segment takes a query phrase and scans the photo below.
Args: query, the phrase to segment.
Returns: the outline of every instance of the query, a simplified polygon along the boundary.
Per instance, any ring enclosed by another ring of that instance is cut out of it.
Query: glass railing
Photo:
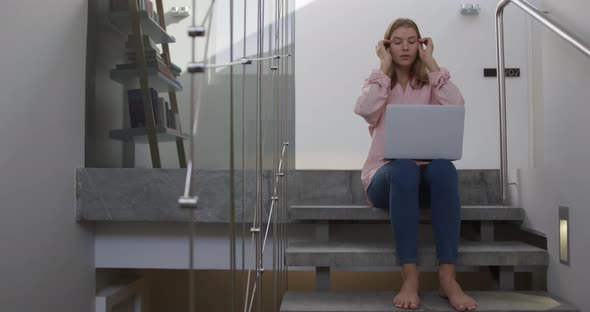
[[[227,296],[230,311],[279,311],[281,298],[286,290],[287,271],[282,260],[287,242],[287,200],[286,183],[293,153],[294,115],[294,69],[293,40],[294,20],[292,12],[293,0],[209,2],[208,6],[193,3],[193,16],[205,16],[200,22],[194,17],[188,32],[191,43],[192,57],[188,66],[190,76],[189,121],[192,139],[189,143],[188,167],[184,192],[178,203],[183,209],[198,210],[199,180],[194,177],[195,170],[228,170],[228,196],[229,204],[230,279]],[[194,247],[195,223],[199,222],[191,212],[189,250],[189,294],[196,294],[199,286],[195,285],[194,254],[207,251]],[[189,311],[195,311],[195,296],[189,296]],[[263,287],[263,282],[271,285]]]

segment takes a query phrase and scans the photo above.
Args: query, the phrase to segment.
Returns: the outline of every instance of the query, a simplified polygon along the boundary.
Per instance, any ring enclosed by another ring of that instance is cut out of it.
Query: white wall
[[[8,312],[50,311],[93,311],[94,285],[93,240],[91,231],[75,222],[75,168],[84,166],[84,87],[87,13],[87,1],[80,0],[68,1],[60,0],[48,2],[7,0],[3,1],[0,13],[0,38],[3,48],[0,64],[0,93],[2,97],[0,108],[0,186],[0,310]]]
[[[455,163],[459,169],[499,169],[499,137],[497,93],[496,78],[483,78],[483,67],[496,67],[495,48],[495,6],[497,1],[475,1],[483,8],[478,16],[459,15],[459,6],[465,1],[406,0],[388,1],[384,0],[356,1],[323,0],[319,1],[302,1],[308,3],[297,10],[296,53],[296,169],[361,169],[369,148],[370,139],[365,122],[352,111],[360,91],[362,82],[379,63],[374,50],[376,43],[381,40],[389,23],[398,17],[410,17],[416,21],[423,36],[432,36],[435,47],[435,57],[440,66],[449,68],[454,82],[461,90],[465,98],[467,110],[463,159]],[[507,81],[509,132],[510,168],[528,167],[528,114],[529,106],[527,46],[528,36],[526,20],[520,10],[506,10],[506,58],[508,67],[521,67],[521,78],[512,78]]]
[[[583,311],[590,311],[590,301],[586,285],[590,275],[587,265],[590,261],[590,252],[587,248],[587,243],[590,233],[586,227],[590,216],[590,195],[587,188],[590,183],[590,168],[587,163],[590,158],[590,125],[587,119],[590,114],[590,102],[586,91],[590,83],[590,59],[541,26],[535,25],[536,38],[540,43],[540,50],[534,50],[535,72],[543,78],[535,80],[535,98],[539,99],[535,104],[535,137],[540,143],[535,150],[535,168],[523,171],[520,177],[523,191],[522,198],[527,217],[526,227],[545,234],[547,238],[550,261],[548,273],[548,290],[553,293],[575,304]],[[550,11],[549,16],[579,36],[588,46],[590,42],[590,22],[586,16],[590,9],[590,3],[584,0],[542,1],[543,8]],[[562,265],[559,261],[559,243],[558,210],[559,205],[570,206],[571,266]]]

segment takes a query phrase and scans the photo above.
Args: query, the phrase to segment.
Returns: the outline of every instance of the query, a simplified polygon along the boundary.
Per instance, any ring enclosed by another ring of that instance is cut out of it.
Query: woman
[[[372,140],[368,156],[363,168],[361,178],[369,201],[373,206],[389,210],[391,221],[396,242],[396,250],[402,269],[403,284],[399,292],[392,301],[397,308],[410,309],[418,309],[420,301],[418,294],[419,286],[419,273],[417,269],[417,253],[419,205],[419,191],[423,189],[430,198],[431,214],[439,263],[440,294],[458,311],[474,311],[477,306],[476,302],[464,293],[455,278],[455,265],[457,258],[460,229],[460,203],[456,168],[450,161],[441,159],[429,161],[416,161],[407,159],[387,160],[383,159],[383,150],[385,126],[385,108],[387,104],[411,104],[464,105],[464,100],[459,90],[450,80],[450,73],[445,69],[439,68],[433,56],[433,42],[431,38],[422,38],[416,24],[410,19],[398,19],[389,26],[384,37],[376,46],[376,53],[380,60],[380,68],[374,70],[365,81],[360,95],[355,106],[355,113],[363,117],[369,125],[369,130]]]

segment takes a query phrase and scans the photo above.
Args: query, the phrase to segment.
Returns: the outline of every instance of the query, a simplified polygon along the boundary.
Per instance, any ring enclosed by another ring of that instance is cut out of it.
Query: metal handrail
[[[504,38],[503,25],[503,10],[509,3],[513,3],[559,36],[561,37],[585,54],[590,57],[590,47],[582,42],[577,36],[569,32],[558,23],[545,16],[545,13],[536,8],[525,0],[500,0],[497,6],[496,13],[496,45],[498,88],[499,98],[500,130],[500,158],[501,162],[500,175],[501,190],[503,203],[507,203],[508,185],[507,162],[506,100],[505,79]]]

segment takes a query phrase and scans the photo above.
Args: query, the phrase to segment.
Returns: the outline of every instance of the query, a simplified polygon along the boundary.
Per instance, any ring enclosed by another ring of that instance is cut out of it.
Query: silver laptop
[[[424,160],[441,159],[456,160],[461,159],[463,143],[465,109],[463,105],[420,105],[388,104],[386,110],[386,121],[384,149],[384,159],[409,159]]]

